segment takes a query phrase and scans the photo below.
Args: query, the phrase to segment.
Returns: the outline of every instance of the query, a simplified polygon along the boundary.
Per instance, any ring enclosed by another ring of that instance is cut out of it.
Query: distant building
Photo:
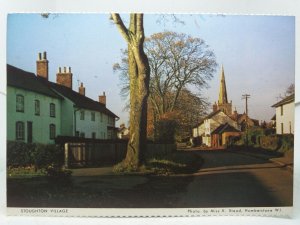
[[[294,94],[292,94],[273,105],[271,106],[275,108],[276,112],[276,117],[275,115],[276,123],[276,134],[294,134],[294,111],[295,105],[294,101],[295,97]]]
[[[213,131],[211,135],[212,137],[212,144],[211,142],[212,147],[218,148],[221,147],[226,146],[228,143],[228,138],[231,137],[236,136],[240,136],[241,134],[241,132],[239,130],[227,123],[220,125],[218,128]]]
[[[40,52],[37,62],[37,75],[30,73],[7,64],[7,139],[32,143],[54,143],[54,139],[59,135],[64,136],[79,136],[88,138],[103,139],[115,139],[117,134],[117,128],[115,128],[115,121],[118,117],[108,109],[106,107],[106,98],[105,93],[99,97],[99,101],[95,101],[85,96],[85,89],[82,82],[78,92],[72,90],[72,76],[71,67],[63,69],[59,68],[56,78],[56,83],[52,82],[48,80],[48,61],[45,51],[43,55]]]
[[[236,121],[235,121],[227,115],[227,114],[220,110],[213,112],[206,117],[205,116],[204,122],[204,126],[205,130],[203,135],[202,136],[202,143],[210,147],[212,146],[212,133],[219,127],[225,124],[229,124],[232,127],[239,131],[240,130],[238,125]]]
[[[118,130],[117,135],[119,139],[129,139],[129,128],[126,127],[124,123],[123,122],[120,126],[120,128]]]

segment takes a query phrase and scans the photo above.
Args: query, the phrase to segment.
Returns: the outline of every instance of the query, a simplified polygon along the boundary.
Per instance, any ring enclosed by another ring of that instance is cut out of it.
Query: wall
[[[205,124],[203,123],[201,123],[200,126],[199,126],[195,128],[193,128],[193,137],[199,137],[203,135],[205,131]]]
[[[75,135],[74,130],[74,125],[73,127],[74,121],[74,111],[73,102],[66,98],[65,97],[63,101],[62,99],[61,108],[62,113],[61,116],[61,124],[63,124],[63,126],[61,128],[61,135],[68,136],[73,136]]]
[[[27,121],[32,121],[33,131],[33,143],[54,143],[54,141],[50,139],[49,128],[50,124],[56,124],[56,135],[61,135],[61,100],[44,95],[29,91],[9,86],[7,88],[7,140],[16,140],[16,121],[23,121],[25,126],[24,142],[27,142]],[[24,112],[16,112],[16,94],[20,94],[24,96]],[[40,116],[35,115],[35,100],[40,100]],[[56,117],[50,117],[50,103],[54,103],[56,111]]]
[[[127,150],[127,142],[125,141],[120,142],[110,141],[103,141],[103,143],[99,142],[95,143],[65,143],[65,166],[68,167],[80,166],[91,165],[97,165],[101,166],[106,165],[113,165],[121,161],[125,158]],[[149,158],[155,157],[161,155],[166,155],[171,153],[176,150],[176,144],[166,144],[148,143],[145,154]]]
[[[278,134],[289,134],[290,132],[290,122],[291,124],[291,131],[292,135],[294,132],[294,102],[291,102],[291,103],[283,105],[283,115],[281,115],[281,107],[277,107],[276,110],[276,133]],[[283,133],[281,131],[281,123],[283,123]]]
[[[112,117],[110,117],[111,119],[109,120],[107,115],[106,114],[95,111],[85,109],[82,110],[85,112],[84,120],[80,120],[80,112],[81,110],[76,111],[76,131],[79,131],[79,133],[84,132],[86,138],[92,138],[92,133],[95,132],[96,134],[96,138],[99,139],[108,139],[109,137],[108,133],[107,126],[115,126],[115,121],[113,120],[112,122]],[[95,121],[91,120],[91,112],[95,112]]]

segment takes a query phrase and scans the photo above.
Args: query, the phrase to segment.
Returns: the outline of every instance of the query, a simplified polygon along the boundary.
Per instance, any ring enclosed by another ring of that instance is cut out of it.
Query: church
[[[249,128],[249,126],[258,126],[259,124],[258,120],[251,119],[245,114],[247,113],[238,114],[237,110],[232,111],[232,101],[228,101],[227,91],[225,78],[224,67],[222,66],[218,101],[213,104],[213,111],[196,125],[193,129],[193,138],[201,138],[201,143],[209,147],[220,147],[226,145],[226,141],[229,136],[239,136],[246,128],[247,123]]]

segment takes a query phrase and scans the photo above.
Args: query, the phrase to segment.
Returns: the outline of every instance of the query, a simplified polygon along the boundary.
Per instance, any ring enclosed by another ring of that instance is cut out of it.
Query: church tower
[[[232,115],[232,100],[230,103],[228,102],[227,93],[225,78],[224,69],[222,64],[221,75],[221,77],[220,86],[218,102],[213,105],[213,111],[221,110],[228,115]]]

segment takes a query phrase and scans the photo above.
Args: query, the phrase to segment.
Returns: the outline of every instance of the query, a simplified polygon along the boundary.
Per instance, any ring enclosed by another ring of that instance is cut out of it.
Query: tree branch
[[[125,26],[119,14],[117,13],[111,13],[111,17],[114,22],[116,25],[119,31],[125,40],[129,43],[130,43],[130,38],[128,30]]]

